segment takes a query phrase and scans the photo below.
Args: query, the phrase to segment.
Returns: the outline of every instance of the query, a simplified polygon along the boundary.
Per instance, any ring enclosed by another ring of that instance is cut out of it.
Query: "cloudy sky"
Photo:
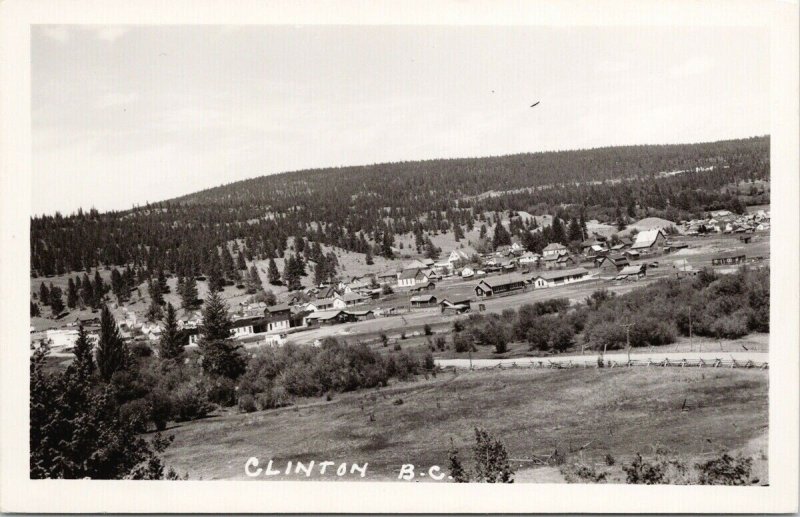
[[[258,175],[308,168],[444,157],[480,156],[613,145],[704,141],[769,134],[769,34],[746,28],[561,28],[268,26],[264,27],[196,26],[168,27],[35,26],[32,30],[33,209],[35,213],[71,212],[78,208],[123,209]]]

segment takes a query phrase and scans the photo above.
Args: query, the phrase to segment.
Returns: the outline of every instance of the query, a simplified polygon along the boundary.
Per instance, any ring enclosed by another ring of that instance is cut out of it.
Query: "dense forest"
[[[715,209],[745,210],[738,183],[769,178],[769,136],[698,144],[632,146],[526,154],[496,157],[407,162],[289,172],[228,184],[171,200],[117,212],[80,211],[68,216],[57,214],[31,218],[31,274],[35,277],[85,270],[101,265],[137,268],[153,272],[165,270],[180,276],[212,275],[220,269],[229,270],[232,262],[283,257],[292,238],[294,255],[324,263],[318,244],[325,244],[356,252],[393,257],[394,236],[413,232],[419,247],[425,247],[425,234],[451,232],[457,241],[465,230],[487,223],[486,213],[523,210],[535,215],[555,214],[563,220],[592,218],[613,222],[652,215],[677,220]],[[511,230],[521,238],[530,232],[530,226],[519,225]],[[767,193],[753,191],[752,201],[765,202]],[[567,237],[547,235],[557,240]]]

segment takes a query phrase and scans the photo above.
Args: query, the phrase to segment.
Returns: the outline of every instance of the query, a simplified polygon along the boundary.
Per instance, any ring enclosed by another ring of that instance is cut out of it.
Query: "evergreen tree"
[[[75,283],[71,277],[68,281],[67,298],[67,307],[71,309],[76,309],[78,302],[78,292]]]
[[[276,264],[272,256],[269,261],[268,268],[268,280],[271,285],[281,285],[281,277]]]
[[[59,316],[65,308],[62,298],[62,290],[58,287],[51,287],[49,295],[50,299],[50,306],[52,311],[52,315],[55,317]]]
[[[91,376],[95,369],[95,365],[93,355],[93,345],[83,325],[79,323],[78,334],[73,350],[73,354],[75,355],[75,365],[87,378]]]
[[[127,353],[127,348],[122,338],[119,333],[116,322],[107,306],[104,305],[101,314],[101,324],[99,340],[96,357],[98,370],[105,381],[108,382],[114,373],[125,368]]]
[[[242,251],[239,251],[237,258],[237,269],[240,270],[248,270],[246,262],[245,257]]]
[[[41,303],[45,306],[49,306],[50,304],[49,293],[51,293],[43,281],[40,285],[39,294],[39,298]]]
[[[428,238],[425,249],[425,257],[433,260],[437,260],[440,255],[440,249],[434,245],[430,238]]]
[[[563,244],[567,244],[566,233],[563,224],[561,220],[558,216],[553,216],[552,224],[550,228],[551,232],[552,242],[557,242]]]
[[[374,263],[373,256],[371,251],[368,246],[365,252],[365,261],[366,265],[373,265]]]
[[[102,303],[106,292],[105,285],[99,272],[99,269],[95,269],[95,275],[93,288],[94,300],[93,307],[99,307]]]
[[[493,238],[493,245],[496,250],[498,247],[511,244],[511,236],[501,223],[498,217],[498,221],[495,228]]]
[[[254,294],[264,289],[258,272],[254,263],[247,274],[246,291],[249,294]]]
[[[39,317],[41,314],[39,307],[35,302],[31,301],[30,304],[30,316],[33,317]]]
[[[583,241],[583,232],[580,223],[574,216],[569,223],[568,230],[568,239],[570,242],[575,241]]]
[[[223,289],[225,284],[222,269],[217,255],[217,259],[213,261],[210,267],[208,278],[208,287],[211,292],[221,292]]]
[[[454,224],[453,227],[454,236],[455,242],[460,242],[465,236],[463,231],[460,225],[458,224]]]
[[[87,273],[84,273],[80,291],[81,297],[82,302],[84,306],[89,306],[94,307],[95,299],[94,292],[91,281]]]
[[[246,361],[240,351],[241,347],[237,345],[230,339],[231,327],[231,322],[228,316],[228,308],[218,293],[212,291],[206,301],[203,313],[203,321],[200,331],[201,338],[199,345],[200,351],[203,357],[202,364],[203,369],[208,375],[227,377],[233,379],[237,378],[246,370]]]
[[[171,303],[167,303],[166,312],[164,319],[162,332],[159,343],[159,357],[163,360],[179,359],[184,354],[185,341],[186,335],[178,328],[176,312]]]
[[[475,429],[476,443],[473,449],[475,460],[475,482],[500,483],[513,483],[513,471],[509,463],[507,452],[503,444],[484,429],[476,427]]]
[[[451,446],[449,452],[449,470],[451,479],[456,483],[469,483],[469,475],[463,466],[458,456],[458,452],[455,448],[451,438]]]
[[[180,294],[183,310],[189,311],[198,307],[198,293],[197,284],[194,276],[190,275],[184,281]]]
[[[394,242],[394,238],[392,234],[388,230],[384,232],[381,246],[382,254],[385,258],[390,259],[395,258],[392,250],[392,246]]]
[[[163,269],[159,269],[157,276],[159,290],[162,295],[165,294],[170,293],[170,289],[165,273]],[[163,296],[161,302],[163,305]]]

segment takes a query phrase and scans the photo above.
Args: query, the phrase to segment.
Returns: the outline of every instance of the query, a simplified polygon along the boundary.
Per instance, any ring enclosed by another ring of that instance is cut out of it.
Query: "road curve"
[[[734,360],[738,363],[746,363],[750,361],[760,364],[769,362],[769,352],[665,352],[655,353],[631,353],[630,359],[638,362],[650,360],[654,363],[661,363],[665,360],[672,362],[679,362],[683,360],[692,361],[702,360],[708,363],[713,363],[717,360],[728,362]],[[596,363],[600,354],[587,354],[583,355],[530,357],[525,357],[501,359],[475,359],[471,360],[473,368],[491,368],[499,365],[508,366],[528,366],[532,363],[537,364],[541,362],[546,366],[552,363],[562,364],[573,363]],[[435,359],[436,366],[443,367],[469,368],[471,362],[467,357],[456,359]],[[624,352],[605,353],[605,360],[620,363],[627,362],[629,355]]]

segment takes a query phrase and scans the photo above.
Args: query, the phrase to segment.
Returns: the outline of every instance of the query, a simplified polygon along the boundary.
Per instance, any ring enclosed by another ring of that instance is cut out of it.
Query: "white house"
[[[572,269],[556,270],[543,272],[536,275],[533,280],[533,284],[535,288],[545,288],[554,287],[587,279],[589,272],[583,268],[574,268]]]
[[[470,258],[467,253],[460,249],[453,249],[448,257],[447,262],[450,264],[451,268],[457,268],[462,266],[470,262]]]
[[[326,298],[312,301],[308,303],[304,306],[305,310],[315,312],[332,309],[334,306],[335,298]]]
[[[549,243],[543,250],[543,257],[558,256],[568,251],[566,247],[559,243]]]
[[[357,305],[365,303],[369,300],[369,297],[356,293],[350,293],[342,295],[338,295],[334,298],[333,303],[333,309],[343,309]]]
[[[474,270],[468,267],[465,267],[461,272],[461,277],[465,279],[472,278],[475,274]]]

